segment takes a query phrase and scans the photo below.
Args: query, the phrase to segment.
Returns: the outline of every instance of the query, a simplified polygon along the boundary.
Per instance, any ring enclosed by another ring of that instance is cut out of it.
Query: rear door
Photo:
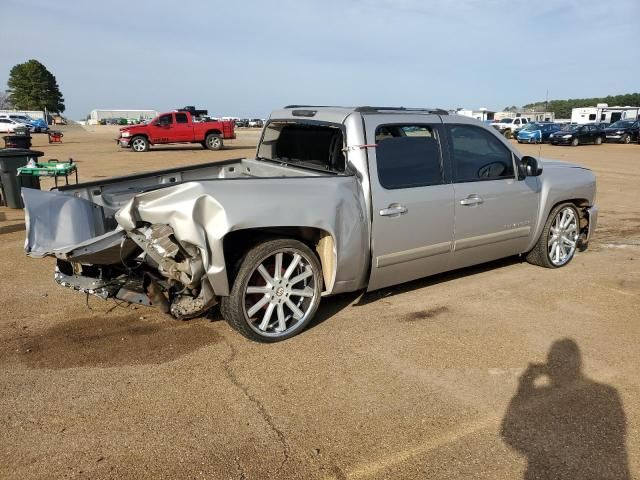
[[[193,132],[193,127],[189,120],[187,113],[181,112],[176,112],[175,115],[175,123],[172,128],[172,137],[175,142],[189,142],[193,141],[194,137]]]
[[[524,252],[531,237],[538,207],[539,189],[537,177],[526,177],[520,180],[516,174],[516,160],[513,153],[496,135],[479,125],[460,123],[453,117],[444,118],[452,167],[455,207],[454,243],[451,264],[451,268],[460,268]]]
[[[448,266],[453,237],[453,190],[442,154],[443,131],[440,119],[437,115],[374,115],[365,115],[367,143],[377,145],[368,149],[369,169],[372,199],[372,264],[368,290],[373,290],[444,271]]]

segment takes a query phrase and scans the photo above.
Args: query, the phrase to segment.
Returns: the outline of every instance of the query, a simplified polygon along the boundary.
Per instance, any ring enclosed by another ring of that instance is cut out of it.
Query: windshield
[[[522,129],[525,130],[529,131],[534,130],[539,130],[543,128],[543,125],[535,123],[529,123]]]
[[[563,131],[574,131],[578,129],[582,125],[574,124],[566,124],[568,125],[564,125],[562,128]]]
[[[632,126],[634,122],[632,121],[617,121],[609,126],[608,128],[627,128]]]
[[[345,171],[345,158],[343,150],[344,144],[342,131],[339,125],[322,122],[284,121],[270,121],[265,128],[263,136],[257,152],[258,159],[276,161],[288,165],[293,165],[311,169],[341,173]]]
[[[502,123],[513,123],[513,119],[507,118],[505,119],[503,119],[498,122]]]

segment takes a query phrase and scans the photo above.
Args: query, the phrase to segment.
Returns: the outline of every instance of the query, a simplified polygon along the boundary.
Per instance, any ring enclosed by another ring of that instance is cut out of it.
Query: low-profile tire
[[[320,303],[323,281],[321,265],[317,257],[311,249],[300,241],[289,239],[275,239],[265,241],[251,248],[242,259],[235,275],[229,296],[221,298],[221,312],[226,321],[244,336],[255,341],[269,343],[285,340],[301,332],[312,320]]]
[[[604,142],[603,141],[602,137],[596,137],[595,142],[594,140],[595,145],[600,145]]]
[[[571,146],[573,146],[575,147],[579,145],[579,141],[577,137],[576,137],[571,140]]]
[[[134,136],[131,140],[130,144],[132,151],[137,152],[145,152],[149,150],[149,144],[148,140],[144,137],[140,136]]]
[[[215,151],[223,149],[223,141],[221,136],[217,134],[208,134],[205,139],[205,147],[210,150],[214,150]]]
[[[622,143],[627,144],[629,144],[631,141],[631,136],[629,134],[625,134],[622,139]]]
[[[565,203],[555,206],[550,213],[539,239],[535,246],[527,255],[526,259],[529,263],[547,268],[559,268],[566,265],[573,259],[578,243],[580,232],[580,219],[578,211],[573,203]]]

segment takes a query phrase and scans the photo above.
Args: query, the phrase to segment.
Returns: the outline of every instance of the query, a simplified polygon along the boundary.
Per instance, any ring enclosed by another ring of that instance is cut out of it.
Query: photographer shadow
[[[528,465],[524,475],[525,480],[569,479],[576,480],[604,479],[631,480],[625,443],[626,429],[626,420],[620,396],[614,387],[588,379],[582,372],[581,354],[578,346],[571,338],[553,342],[545,364],[530,364],[519,380],[518,390],[512,399],[503,420],[501,434],[504,442],[527,458]]]

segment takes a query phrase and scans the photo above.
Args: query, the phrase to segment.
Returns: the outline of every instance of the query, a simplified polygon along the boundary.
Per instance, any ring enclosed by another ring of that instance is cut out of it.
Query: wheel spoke
[[[314,296],[314,291],[311,287],[307,287],[302,290],[293,289],[290,291],[290,295],[292,296],[305,297],[310,298]]]
[[[274,280],[278,280],[282,278],[282,266],[283,254],[282,252],[275,254]]]
[[[284,274],[283,277],[286,280],[288,280],[300,261],[302,257],[298,254],[294,254],[293,260],[291,262]]]
[[[304,314],[288,297],[285,301],[286,305],[292,310],[294,318],[297,320],[301,319],[304,315]]]
[[[262,264],[258,267],[257,271],[269,285],[273,284],[274,280],[270,275],[266,268],[265,268],[263,264]]]
[[[275,303],[269,303],[269,304],[264,314],[262,321],[258,327],[260,330],[265,331],[269,325],[270,320],[274,309],[276,305]]]
[[[247,314],[249,318],[253,317],[262,307],[268,303],[269,299],[265,294],[258,302],[256,302],[247,312]]]
[[[272,290],[271,289],[271,288],[264,286],[265,287],[259,286],[248,286],[246,292],[248,294],[263,294],[267,293]]]
[[[311,269],[307,269],[306,271],[298,275],[292,279],[290,280],[289,284],[293,286],[294,285],[307,278],[313,275],[313,271]]]
[[[278,304],[277,306],[277,310],[278,326],[276,330],[280,332],[282,332],[286,330],[286,321],[284,313],[284,309],[283,304]]]

